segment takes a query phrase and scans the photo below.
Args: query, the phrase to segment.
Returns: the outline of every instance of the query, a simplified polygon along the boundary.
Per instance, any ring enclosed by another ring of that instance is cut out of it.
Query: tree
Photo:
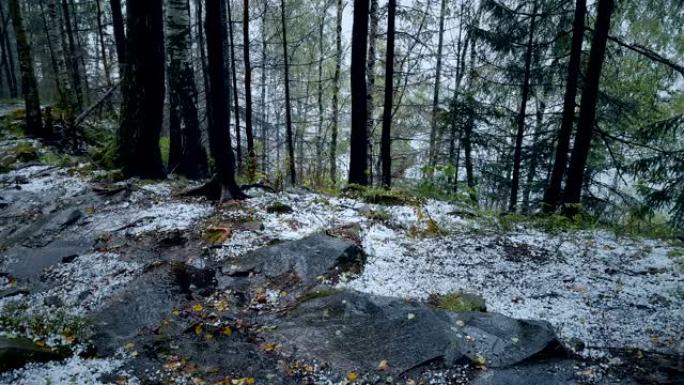
[[[187,0],[167,0],[166,20],[167,30],[167,48],[169,60],[168,73],[170,108],[170,119],[173,123],[170,128],[170,139],[169,170],[177,168],[176,172],[191,179],[197,179],[205,177],[208,173],[208,169],[206,153],[201,143],[201,135],[197,107],[197,91],[194,76],[194,70],[192,66],[190,32],[191,27],[190,12]],[[184,125],[183,129],[179,128],[181,121]]]
[[[15,71],[14,57],[12,52],[9,35],[9,20],[5,17],[4,6],[0,4],[0,21],[2,28],[0,32],[0,49],[1,53],[0,66],[4,68],[9,91],[10,98],[14,98],[18,97],[17,82]]]
[[[569,148],[575,116],[577,85],[580,69],[582,45],[584,33],[586,6],[586,0],[576,0],[574,16],[572,42],[563,105],[563,109],[561,125],[558,136],[553,167],[549,181],[546,189],[544,195],[542,208],[544,212],[550,213],[556,210],[560,198],[562,181],[567,165]]]
[[[236,136],[236,143],[237,167],[238,173],[242,173],[242,148],[241,139],[240,120],[239,99],[237,83],[237,68],[235,50],[233,27],[231,0],[225,1],[227,12],[227,18],[229,39],[230,51],[230,75],[232,82],[232,86],[234,109],[235,132]],[[230,99],[230,92],[228,92],[228,96]]]
[[[121,4],[121,0],[110,0],[110,6],[112,17],[113,29],[117,55],[119,62],[120,67],[125,61],[126,55],[126,36],[124,26],[124,21],[123,17]]]
[[[585,168],[590,149],[593,132],[601,73],[605,55],[606,44],[610,27],[610,21],[614,6],[614,0],[599,0],[598,9],[585,81],[583,89],[576,135],[570,162],[567,173],[567,178],[564,193],[565,212],[570,215],[577,213],[577,206],[580,202],[581,194],[584,181]]]
[[[34,64],[28,34],[24,22],[21,8],[18,0],[9,0],[9,16],[11,17],[15,35],[20,67],[21,77],[22,91],[24,98],[26,110],[26,131],[28,135],[42,137],[44,134],[40,101],[36,78],[34,71]]]
[[[522,148],[525,129],[526,115],[526,111],[530,90],[530,73],[534,47],[533,48],[537,8],[538,0],[534,0],[531,13],[529,31],[526,49],[524,65],[523,81],[521,93],[522,97],[517,122],[517,131],[515,139],[515,145],[513,161],[513,168],[511,184],[511,192],[509,204],[509,212],[515,212],[517,208],[518,191],[519,187],[520,170],[522,155]]]
[[[288,49],[287,32],[287,28],[285,13],[285,0],[281,0],[281,22],[283,42],[284,75],[285,91],[286,133],[286,135],[288,154],[288,166],[291,184],[294,185],[296,182],[295,160],[294,145],[292,123],[292,118],[290,92],[290,84],[289,75],[290,71],[289,66]]]
[[[163,19],[162,0],[134,0],[127,3],[127,27],[129,39],[126,44],[126,58],[122,86],[123,100],[121,108],[121,120],[118,135],[118,156],[124,175],[128,177],[154,178],[163,178],[165,174],[162,163],[159,142],[163,117],[165,60],[164,51]]]
[[[78,60],[79,56],[75,40],[71,17],[70,8],[67,0],[62,0],[62,9],[66,36],[68,40],[69,58],[68,65],[71,75],[72,87],[74,92],[76,105],[77,110],[82,110],[84,103],[84,98],[81,83],[81,78]]]
[[[368,139],[367,120],[368,122],[366,72],[366,61],[369,13],[369,0],[355,0],[354,2],[351,56],[351,118],[350,159],[348,184],[368,185],[367,155]]]
[[[333,113],[329,157],[330,178],[333,185],[337,182],[337,146],[339,115],[339,105],[340,79],[342,55],[342,40],[341,36],[342,32],[343,0],[337,0],[336,15],[336,40],[335,63],[335,68],[333,82],[333,86],[332,107]]]
[[[437,147],[438,113],[440,90],[440,86],[442,66],[442,56],[444,36],[444,28],[447,0],[441,0],[439,20],[438,42],[436,60],[436,72],[433,92],[432,111],[429,148],[429,156],[430,166],[434,166],[436,164],[438,154]]]
[[[250,181],[254,179],[256,171],[256,155],[254,145],[252,121],[252,103],[251,80],[250,46],[249,25],[249,0],[244,0],[243,13],[243,47],[245,67],[244,73],[245,79],[245,131],[247,142],[248,159],[247,174]]]
[[[222,201],[227,198],[238,199],[243,199],[247,196],[242,192],[236,182],[234,173],[235,163],[232,147],[229,127],[230,113],[226,100],[225,54],[224,49],[226,41],[226,29],[221,16],[221,0],[206,0],[206,19],[205,23],[207,46],[209,89],[208,104],[210,105],[209,112],[209,132],[210,149],[216,171],[216,176],[200,190],[211,199]]]
[[[394,56],[396,0],[388,0],[388,7],[387,45],[386,51],[385,72],[384,107],[383,114],[383,122],[381,138],[382,183],[384,187],[389,188],[391,185],[391,125],[393,104],[394,82]]]

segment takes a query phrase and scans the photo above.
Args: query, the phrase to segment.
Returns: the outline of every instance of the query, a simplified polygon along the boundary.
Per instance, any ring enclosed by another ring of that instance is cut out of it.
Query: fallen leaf
[[[390,369],[389,368],[389,364],[387,360],[383,360],[378,364],[377,369],[378,370],[382,371]]]
[[[358,373],[354,371],[349,371],[346,376],[347,380],[351,382],[355,382],[358,378]]]
[[[199,336],[203,333],[203,327],[201,323],[197,323],[199,324],[195,325],[194,330],[195,334]]]
[[[202,304],[198,303],[192,306],[192,310],[197,313],[198,313],[202,312],[204,308]]]
[[[224,326],[222,329],[221,333],[226,336],[231,336],[233,332],[232,328],[229,326]]]

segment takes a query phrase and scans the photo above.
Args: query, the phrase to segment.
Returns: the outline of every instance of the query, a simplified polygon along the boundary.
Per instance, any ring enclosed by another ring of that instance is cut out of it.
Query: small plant
[[[46,344],[56,349],[70,349],[78,344],[87,343],[92,336],[92,329],[84,318],[68,314],[62,310],[53,311],[48,313],[36,313],[31,311],[26,303],[14,303],[6,306],[0,315],[0,328],[8,334],[18,337],[23,337]]]
[[[431,294],[428,298],[428,302],[434,306],[447,311],[454,312],[487,312],[485,301],[482,297],[472,294],[457,292],[442,295],[438,294]]]
[[[283,214],[291,213],[293,211],[291,207],[281,202],[276,201],[267,207],[266,210],[268,213]]]

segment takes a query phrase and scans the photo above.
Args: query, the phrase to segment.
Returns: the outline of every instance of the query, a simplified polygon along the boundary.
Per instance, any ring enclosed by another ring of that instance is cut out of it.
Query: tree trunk
[[[169,87],[171,118],[170,124],[171,144],[169,159],[169,169],[177,168],[177,173],[192,179],[204,178],[208,173],[208,167],[206,153],[201,143],[201,134],[197,108],[197,90],[195,82],[191,56],[191,38],[190,34],[191,24],[187,0],[167,0],[166,22],[167,28],[169,67]],[[180,125],[181,121],[184,125],[182,130]]]
[[[203,7],[202,0],[196,0],[195,4],[197,24],[197,30],[198,48],[200,56],[200,60],[203,83],[205,94],[205,102],[207,99],[207,95],[209,91],[209,85],[207,64],[206,49],[204,34],[202,23],[203,19]],[[206,113],[208,117],[210,114],[210,103],[206,103]]]
[[[249,25],[249,0],[244,0],[243,15],[243,47],[245,67],[244,75],[245,79],[245,131],[247,143],[248,159],[247,172],[248,180],[253,182],[256,172],[256,155],[254,147],[254,142],[252,120],[252,103],[251,80],[250,46]]]
[[[72,88],[76,99],[76,108],[79,112],[83,107],[83,92],[81,84],[81,77],[79,69],[79,53],[78,55],[71,19],[70,8],[67,0],[62,0],[62,8],[65,30],[68,41],[68,46],[70,59],[68,62],[68,66],[71,73]]]
[[[341,42],[343,10],[343,0],[337,0],[336,29],[336,56],[335,69],[333,83],[333,91],[332,104],[333,116],[332,123],[329,160],[330,176],[331,182],[333,186],[337,183],[337,146],[339,115],[339,105],[340,79],[342,55],[342,46]]]
[[[382,181],[383,187],[387,188],[391,187],[391,124],[393,104],[394,80],[394,56],[396,0],[388,0],[388,7],[387,42],[386,54],[385,73],[384,107],[383,114],[383,122],[381,138]]]
[[[268,159],[267,155],[268,141],[268,137],[266,119],[266,71],[267,49],[266,22],[268,2],[264,2],[264,8],[261,23],[261,62],[260,74],[261,78],[261,89],[260,104],[261,110],[260,114],[261,124],[260,122],[262,147],[261,160],[261,168],[264,175],[268,174]]]
[[[95,0],[96,2],[97,16],[98,38],[102,57],[102,61],[105,74],[105,78],[108,88],[111,88],[112,85],[111,80],[110,69],[107,57],[106,47],[104,37],[104,29],[102,19],[102,13],[101,0]]]
[[[125,62],[126,58],[126,36],[124,26],[124,22],[121,4],[121,0],[110,0],[110,6],[112,15],[112,19],[116,49],[120,68],[120,71],[123,72],[122,66]]]
[[[288,166],[290,177],[290,181],[292,185],[296,184],[295,158],[293,136],[290,95],[289,74],[289,67],[288,48],[286,28],[285,5],[285,0],[281,0],[281,17],[283,41],[284,69],[286,116],[286,130],[288,153]]]
[[[226,0],[228,23],[228,29],[230,45],[230,55],[232,86],[234,109],[235,132],[236,136],[236,145],[237,167],[238,173],[241,173],[243,169],[242,162],[242,149],[240,123],[239,98],[238,97],[236,61],[235,50],[232,16],[231,0]]]
[[[43,7],[45,2],[40,1],[41,10],[43,17],[43,21],[46,37],[46,43],[50,56],[53,74],[55,82],[55,86],[58,96],[58,104],[61,109],[68,109],[70,104],[67,94],[69,88],[68,83],[68,74],[66,68],[65,58],[59,39],[59,17],[56,9],[57,5],[55,0],[48,0],[47,5],[47,11]]]
[[[444,24],[446,11],[446,4],[447,0],[441,0],[439,24],[436,70],[436,74],[433,93],[432,111],[430,135],[429,150],[429,158],[430,166],[434,167],[436,164],[439,150],[438,149],[439,146],[437,142],[438,120],[438,112],[440,92],[441,72],[444,28]]]
[[[213,186],[213,190],[208,195],[212,198],[221,201],[225,198],[241,199],[245,197],[235,180],[234,171],[235,165],[229,129],[230,109],[226,107],[225,54],[224,49],[226,41],[226,30],[222,18],[221,0],[206,0],[206,33],[208,58],[209,92],[208,103],[211,104],[209,123],[209,136],[211,153],[214,160],[217,175],[209,186]]]
[[[375,101],[374,97],[375,91],[375,84],[376,46],[378,23],[378,0],[370,0],[369,25],[369,34],[367,72],[368,87],[367,92],[367,107],[368,115],[367,130],[369,138],[369,152],[368,156],[369,184],[373,184],[372,166],[373,162],[372,141],[372,134],[374,130],[375,122]]]
[[[19,0],[9,0],[9,14],[11,18],[15,35],[21,75],[22,91],[25,100],[26,116],[26,133],[31,136],[36,136],[40,137],[44,136],[44,130],[42,124],[42,118],[39,94],[34,69],[34,65],[31,51],[31,47],[23,18]]]
[[[12,47],[10,43],[8,21],[5,17],[4,8],[0,3],[0,20],[2,20],[3,26],[3,36],[0,40],[0,44],[2,45],[2,65],[4,66],[9,89],[10,97],[14,98],[18,97],[18,88],[15,70],[14,56],[12,51]]]
[[[577,86],[581,63],[582,46],[585,26],[586,0],[577,0],[574,16],[572,44],[568,69],[565,92],[561,125],[556,148],[554,163],[549,182],[544,195],[542,208],[544,212],[551,213],[556,210],[560,200],[562,182],[568,162],[568,154],[570,142],[575,116]]]
[[[528,173],[527,174],[526,181],[523,193],[523,207],[522,209],[525,214],[529,213],[530,207],[530,201],[531,193],[537,171],[539,152],[539,139],[542,133],[543,125],[543,120],[546,106],[544,100],[538,100],[536,115],[536,122],[534,134],[533,133],[532,150],[530,156]]]
[[[324,8],[321,13],[320,22],[318,28],[319,48],[318,69],[317,92],[318,118],[316,137],[315,181],[316,185],[321,185],[323,172],[322,168],[323,156],[323,124],[324,118],[323,95],[323,67],[325,47],[324,46],[324,34],[325,18],[327,11],[326,0],[324,0]]]
[[[160,132],[163,119],[164,89],[164,75],[165,69],[162,0],[146,0],[144,1],[129,1],[127,5],[127,29],[130,37],[134,37],[127,41],[127,56],[122,89],[123,99],[121,110],[121,122],[118,137],[118,155],[125,176],[130,177],[137,176],[143,178],[163,178],[164,174],[159,145]]]
[[[567,174],[567,179],[564,194],[565,213],[572,216],[577,212],[580,201],[585,172],[585,168],[590,149],[596,112],[596,105],[598,96],[600,77],[605,56],[605,50],[610,24],[611,15],[614,7],[614,0],[599,0],[597,16],[587,70],[583,88],[576,137]]]
[[[533,4],[527,44],[526,49],[522,89],[521,93],[522,97],[520,108],[517,120],[517,129],[513,161],[513,165],[511,185],[511,192],[509,206],[509,212],[516,212],[517,208],[518,193],[519,187],[520,166],[522,155],[522,149],[525,127],[526,111],[530,88],[530,77],[532,58],[534,49],[533,45],[536,20],[537,4],[537,0],[535,0]]]
[[[366,73],[366,55],[368,32],[369,10],[369,0],[354,0],[354,11],[352,35],[351,60],[351,107],[352,111],[351,124],[349,175],[348,184],[368,185],[367,155],[368,145],[368,136],[367,123],[368,119]]]

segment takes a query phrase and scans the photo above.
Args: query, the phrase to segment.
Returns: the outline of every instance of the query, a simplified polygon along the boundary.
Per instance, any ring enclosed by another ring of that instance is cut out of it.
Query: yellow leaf
[[[347,380],[351,382],[355,382],[358,378],[358,373],[357,373],[354,371],[349,371],[346,376]]]
[[[230,326],[227,326],[223,327],[222,331],[221,331],[223,335],[227,336],[231,336],[233,332],[232,328]]]
[[[389,364],[387,360],[383,360],[378,364],[377,369],[382,371],[390,369],[389,368]]]
[[[274,343],[262,343],[261,346],[262,350],[266,352],[272,352],[276,350],[277,349],[277,345]]]
[[[199,313],[203,311],[203,305],[199,303],[196,304],[192,306],[192,310],[197,313]]]
[[[174,316],[178,316],[180,315],[180,311],[176,309],[175,308],[172,312],[172,313]]]
[[[197,323],[199,324],[195,325],[194,330],[195,334],[199,336],[203,333],[203,327],[201,323]]]
[[[41,348],[46,346],[45,342],[41,340],[39,340],[35,342],[35,345],[39,347],[41,347]]]

